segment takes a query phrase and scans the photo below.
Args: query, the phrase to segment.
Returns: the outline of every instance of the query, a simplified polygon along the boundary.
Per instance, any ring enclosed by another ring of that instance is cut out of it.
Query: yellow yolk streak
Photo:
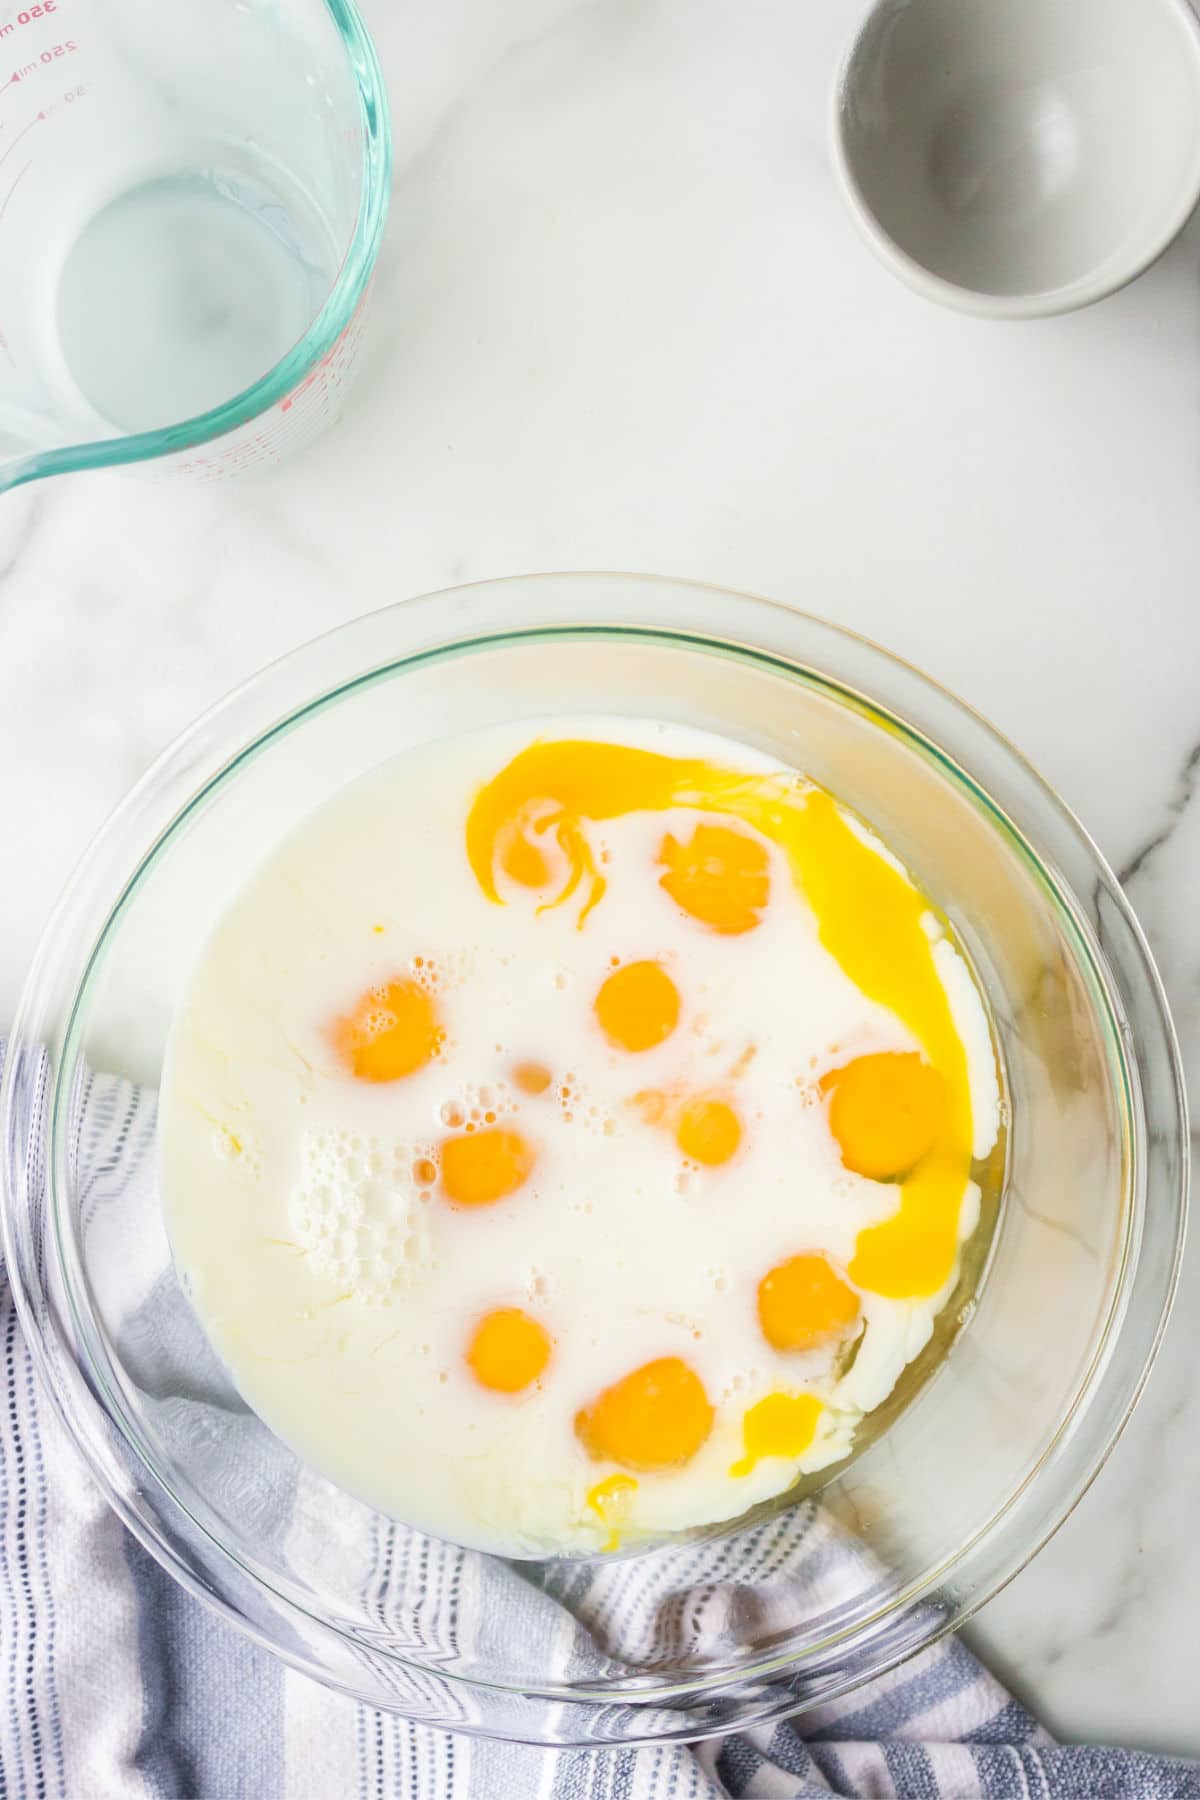
[[[586,1504],[599,1518],[609,1534],[601,1548],[603,1552],[611,1552],[621,1548],[620,1528],[628,1513],[632,1493],[637,1490],[638,1482],[628,1475],[617,1473],[606,1478],[592,1487],[586,1495]]]
[[[504,866],[512,875],[523,863],[513,841],[535,817],[539,831],[551,831],[568,863],[568,876],[550,905],[561,905],[585,883],[580,927],[606,891],[583,826],[637,813],[686,808],[739,820],[784,853],[795,884],[814,912],[820,941],[865,996],[890,1010],[913,1035],[946,1086],[946,1104],[934,1142],[900,1187],[897,1213],[860,1233],[848,1274],[859,1287],[897,1299],[936,1293],[950,1277],[957,1257],[959,1214],[971,1166],[972,1124],[967,1062],[923,922],[931,907],[908,879],[852,830],[828,792],[781,775],[749,775],[699,759],[676,758],[638,748],[589,740],[561,740],[533,744],[513,758],[476,796],[465,827],[467,856],[483,894],[497,904],[497,847],[505,848]]]
[[[821,1401],[811,1394],[772,1393],[747,1410],[743,1420],[744,1457],[730,1467],[730,1476],[743,1477],[750,1474],[761,1460],[772,1457],[781,1457],[793,1460],[803,1454],[813,1442],[822,1410]]]

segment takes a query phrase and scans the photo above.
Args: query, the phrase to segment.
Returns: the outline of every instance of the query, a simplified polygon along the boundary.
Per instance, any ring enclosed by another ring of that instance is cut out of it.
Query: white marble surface
[[[1192,885],[1200,873],[1200,698],[1200,228],[1125,295],[1069,319],[1005,327],[938,312],[893,283],[859,243],[834,191],[823,138],[832,61],[857,9],[838,0],[507,0],[441,0],[433,7],[377,0],[369,11],[391,84],[397,143],[395,192],[361,381],[344,424],[280,472],[215,489],[158,489],[117,476],[69,478],[0,501],[1,1028],[10,1016],[41,921],[85,840],[165,741],[226,688],[299,640],[380,603],[468,578],[547,568],[630,568],[693,576],[786,598],[875,635],[961,692],[1017,742],[1076,809],[1120,869],[1158,952],[1192,1071],[1200,1067],[1200,940]],[[1191,1253],[1167,1345],[1135,1422],[1078,1510],[1048,1549],[972,1627],[972,1637],[1059,1733],[1200,1755],[1195,1623],[1200,1605],[1200,1392],[1194,1375],[1200,1296],[1200,1248]]]

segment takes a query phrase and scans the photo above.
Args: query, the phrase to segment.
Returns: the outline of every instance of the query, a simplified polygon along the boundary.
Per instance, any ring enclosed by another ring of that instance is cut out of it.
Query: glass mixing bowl
[[[1156,970],[1113,877],[1079,826],[1013,749],[961,703],[881,650],[818,620],[757,599],[659,579],[595,574],[497,581],[402,604],[355,622],[272,666],[201,720],[157,762],[91,848],[45,933],[13,1031],[3,1095],[6,1252],[25,1330],[68,1427],[121,1517],[168,1570],[260,1643],[325,1682],[428,1723],[549,1743],[613,1744],[717,1733],[811,1707],[885,1670],[963,1620],[1026,1562],[1078,1500],[1129,1415],[1161,1335],[1175,1280],[1184,1220],[1188,1136],[1176,1045]],[[201,1334],[171,1267],[153,1183],[154,1098],[173,1012],[208,930],[252,869],[300,819],[368,768],[410,746],[481,724],[567,712],[638,715],[725,732],[808,772],[871,821],[949,916],[989,992],[1011,1103],[1006,1191],[983,1282],[958,1311],[954,1346],[881,1436],[809,1498],[780,1514],[616,1559],[512,1564],[438,1543],[379,1517],[302,1466],[246,1407]]]

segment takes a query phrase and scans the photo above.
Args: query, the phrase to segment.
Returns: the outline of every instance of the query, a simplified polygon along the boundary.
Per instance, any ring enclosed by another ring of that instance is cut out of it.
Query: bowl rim
[[[872,1676],[962,1622],[1023,1567],[1070,1512],[1108,1456],[1141,1391],[1166,1325],[1182,1253],[1187,1181],[1187,1124],[1179,1054],[1161,985],[1136,920],[1099,852],[1072,814],[1022,756],[973,709],[911,665],[866,638],[784,604],[716,586],[661,577],[595,571],[508,577],[424,595],[351,620],[268,665],[204,714],[165,750],[95,838],[48,924],[32,968],[13,1031],[0,1108],[7,1129],[17,1057],[10,1052],[28,1038],[25,1022],[76,897],[111,843],[179,767],[191,768],[210,737],[231,719],[267,706],[266,720],[233,753],[222,758],[183,804],[175,804],[115,897],[108,894],[101,931],[77,958],[68,1026],[59,1048],[51,1132],[51,1180],[55,1196],[64,1194],[66,1173],[62,1106],[79,1015],[99,953],[141,878],[193,808],[219,788],[244,760],[279,734],[366,681],[386,680],[417,661],[525,640],[599,635],[641,636],[745,657],[834,690],[839,700],[863,707],[878,721],[887,718],[989,809],[1007,834],[1012,834],[1050,890],[1086,957],[1094,960],[1100,945],[1091,943],[1070,885],[1050,868],[994,797],[927,731],[846,680],[813,663],[787,640],[810,633],[836,647],[864,655],[884,671],[902,671],[922,699],[937,701],[1001,751],[1024,786],[1050,811],[1058,828],[1071,837],[1116,908],[1132,948],[1171,1070],[1180,1159],[1176,1196],[1177,1224],[1158,1298],[1157,1313],[1137,1366],[1128,1374],[1116,1424],[1101,1436],[1084,1469],[1076,1471],[1041,1527],[1002,1568],[965,1598],[940,1628],[869,1671]],[[1033,1480],[1059,1451],[1082,1404],[1104,1376],[1120,1310],[1129,1294],[1124,1265],[1114,1280],[1111,1307],[1087,1370],[1082,1374],[1068,1412],[1028,1475],[991,1517],[945,1561],[902,1586],[879,1612],[796,1652],[771,1655],[727,1673],[707,1672],[633,1692],[591,1683],[520,1686],[438,1667],[438,1678],[470,1689],[556,1702],[655,1704],[699,1693],[718,1694],[723,1686],[793,1673],[848,1635],[854,1639],[926,1595],[1018,1509]],[[54,1357],[32,1295],[25,1287],[11,1169],[5,1160],[3,1239],[18,1309],[37,1365],[69,1430],[117,1513],[169,1572],[272,1652],[330,1681],[329,1673],[288,1652],[259,1629],[230,1602],[201,1583],[171,1541],[145,1526],[106,1471],[105,1460],[74,1418],[57,1381]],[[397,628],[404,637],[424,629],[426,642],[352,672],[349,682],[328,680],[332,646],[348,649],[373,632]],[[224,1559],[232,1562],[285,1608],[298,1609],[306,1621],[343,1637],[351,1636],[334,1618],[316,1614],[247,1564],[186,1507],[193,1524]],[[699,631],[689,620],[702,601],[717,602],[755,626],[754,642]],[[565,583],[571,598],[602,595],[605,585],[616,585],[619,616],[598,621],[565,614],[556,593]],[[124,1441],[175,1506],[184,1504],[119,1414],[115,1420]],[[475,614],[491,611],[495,629],[458,636],[442,624],[455,614]],[[273,690],[293,686],[292,676],[301,676],[306,689],[310,671],[319,683],[289,709],[277,710]],[[516,588],[543,601],[532,622],[514,623],[510,596]],[[1133,1179],[1124,1257],[1129,1260],[1145,1197]],[[93,1371],[89,1390],[100,1429],[113,1428],[114,1418],[96,1402]],[[1137,1110],[1127,1111],[1128,1150],[1138,1152]],[[1101,958],[1094,972],[1111,1015],[1111,997]],[[383,1650],[398,1662],[428,1673],[419,1657]],[[659,617],[647,624],[644,603],[652,595]],[[633,617],[627,616],[628,595],[634,596]],[[682,1735],[705,1735],[690,1725]],[[776,642],[764,650],[762,635]]]
[[[1000,294],[968,286],[936,273],[910,253],[880,221],[855,172],[848,139],[847,118],[854,66],[872,23],[892,0],[871,0],[838,63],[826,116],[829,153],[840,194],[860,233],[874,254],[894,276],[925,299],[978,318],[1018,321],[1052,317],[1087,308],[1129,286],[1160,261],[1185,228],[1200,202],[1200,143],[1197,148],[1188,180],[1181,181],[1177,202],[1163,213],[1161,228],[1130,255],[1114,249],[1087,272],[1053,287]],[[1190,50],[1198,103],[1200,99],[1200,19],[1188,0],[1154,0],[1176,19]]]

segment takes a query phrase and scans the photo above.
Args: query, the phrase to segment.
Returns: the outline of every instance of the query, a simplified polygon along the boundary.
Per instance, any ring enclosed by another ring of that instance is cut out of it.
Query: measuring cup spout
[[[376,52],[350,0],[218,0],[203,9],[164,7],[152,0],[37,0],[0,23],[0,491],[65,470],[156,461],[167,471],[209,477],[275,461],[336,415],[358,340],[367,291],[387,212],[391,131]]]

